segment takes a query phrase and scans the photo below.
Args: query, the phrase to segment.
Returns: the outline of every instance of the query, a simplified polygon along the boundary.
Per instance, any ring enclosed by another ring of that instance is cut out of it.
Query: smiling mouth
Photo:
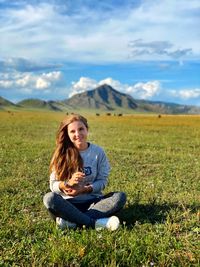
[[[77,139],[76,140],[76,141],[80,141],[84,140],[79,138]]]

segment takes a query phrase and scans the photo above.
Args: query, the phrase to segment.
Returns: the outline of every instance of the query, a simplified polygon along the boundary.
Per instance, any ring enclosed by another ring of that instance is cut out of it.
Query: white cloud
[[[23,87],[28,86],[28,88],[31,84],[31,88],[33,86],[33,82],[34,78],[32,77],[35,77],[30,74],[24,74],[26,75],[22,75],[22,77],[18,79],[16,79],[15,84],[20,87]]]
[[[56,81],[61,79],[61,72],[59,71],[52,71],[54,72],[44,73],[42,75],[43,79],[50,81]]]
[[[44,90],[46,93],[49,88],[49,90],[53,90],[54,86],[60,83],[62,79],[62,75],[60,71],[53,71],[55,72],[41,73],[43,74],[25,73],[13,72],[7,73],[1,76],[0,85],[0,89],[14,89],[22,90],[25,92],[32,92],[36,90]],[[7,79],[4,78],[6,77]]]
[[[81,93],[85,91],[90,90],[96,87],[99,84],[96,81],[90,78],[86,77],[81,77],[78,82],[72,82],[71,93],[69,94],[69,98],[70,97],[76,94]]]
[[[170,90],[172,91],[170,91],[173,96],[178,97],[185,100],[188,99],[186,100],[191,99],[196,99],[200,97],[200,88],[196,88],[194,89],[186,89],[178,91]]]
[[[145,83],[139,82],[141,83],[136,83],[136,84],[127,88],[126,92],[132,95],[136,98],[146,99],[150,99],[151,98],[159,93],[161,88],[160,83],[159,81],[150,81]]]
[[[107,84],[114,88],[115,89],[121,91],[126,88],[124,88],[124,84],[123,86],[119,81],[115,80],[114,80],[111,78],[106,78],[106,79],[99,81],[98,85],[99,84],[100,85]]]
[[[13,86],[13,82],[8,80],[0,80],[0,88],[9,88]]]
[[[40,90],[46,89],[50,86],[50,82],[49,82],[46,80],[42,78],[38,78],[36,81],[36,89],[40,89],[38,90],[42,89]]]
[[[124,93],[130,94],[131,95],[135,98],[144,99],[151,99],[151,98],[159,93],[161,87],[159,81],[150,81],[146,83],[136,83],[135,85],[131,85],[123,84],[118,81],[111,78],[107,78],[99,81],[96,81],[87,77],[81,77],[79,81],[77,82],[73,82],[71,89],[71,93],[69,95],[70,97],[75,94],[84,92],[85,91],[94,89],[98,86],[105,84],[112,86],[115,89]]]

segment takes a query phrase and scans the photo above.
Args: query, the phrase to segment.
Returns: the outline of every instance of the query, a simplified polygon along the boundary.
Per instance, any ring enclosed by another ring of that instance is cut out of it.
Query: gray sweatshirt
[[[107,158],[105,153],[103,149],[95,144],[89,143],[89,147],[85,150],[84,151],[80,151],[80,154],[83,160],[84,169],[85,177],[83,181],[84,185],[89,184],[92,186],[93,190],[90,194],[82,194],[74,197],[74,201],[80,202],[86,200],[90,199],[96,196],[102,195],[102,191],[105,187],[108,181],[108,177],[110,170],[110,166]],[[61,195],[64,199],[71,198],[73,197],[69,196],[60,190],[59,187],[60,182],[56,178],[56,173],[57,172],[53,171],[50,176],[50,187],[51,191]]]

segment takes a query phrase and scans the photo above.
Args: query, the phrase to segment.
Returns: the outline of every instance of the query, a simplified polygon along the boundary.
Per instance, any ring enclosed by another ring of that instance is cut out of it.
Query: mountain
[[[120,110],[132,111],[139,112],[153,113],[176,114],[200,114],[200,107],[191,106],[185,105],[180,105],[175,103],[171,103],[155,101],[137,100],[126,94],[120,92],[112,88],[111,86],[105,84],[100,86],[95,89],[81,93],[75,95],[70,98],[63,101],[66,104],[74,108],[78,107],[86,109],[101,109],[109,111]]]
[[[89,109],[98,109],[109,110],[113,110],[121,108],[126,109],[136,109],[137,105],[135,101],[131,96],[121,93],[110,86],[105,84],[105,85],[100,86],[95,89],[78,94],[75,95],[70,98],[63,101],[66,104],[73,107],[77,107]]]

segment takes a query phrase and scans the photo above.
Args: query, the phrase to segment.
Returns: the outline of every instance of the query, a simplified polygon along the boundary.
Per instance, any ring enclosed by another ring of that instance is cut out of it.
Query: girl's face
[[[88,131],[86,127],[82,121],[74,121],[68,125],[68,135],[71,141],[75,146],[78,150],[84,150],[88,147],[87,143],[87,139]]]

